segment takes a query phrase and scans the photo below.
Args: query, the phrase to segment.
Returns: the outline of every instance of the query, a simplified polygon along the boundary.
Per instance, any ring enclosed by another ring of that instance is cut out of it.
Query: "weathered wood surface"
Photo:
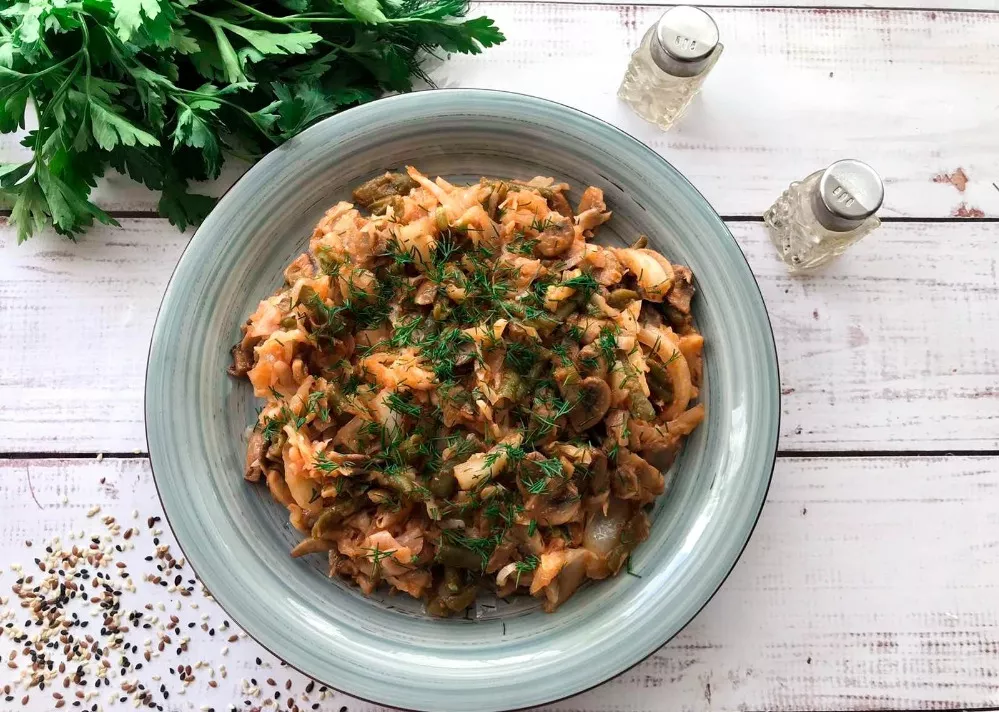
[[[713,10],[726,50],[695,104],[668,134],[636,118],[614,95],[630,53],[663,8],[653,5],[490,2],[475,6],[498,22],[510,39],[482,56],[455,57],[431,73],[440,86],[482,87],[523,92],[549,98],[589,112],[637,136],[672,162],[701,190],[723,216],[759,215],[788,184],[842,157],[867,160],[883,174],[888,188],[883,215],[916,217],[999,216],[999,141],[999,14],[982,12],[720,7]],[[98,189],[99,202],[112,210],[153,211],[157,198],[125,179],[116,176]],[[933,179],[960,170],[969,179],[962,191]],[[11,136],[0,139],[0,159],[9,160],[19,152]],[[219,194],[241,171],[235,165],[208,192]]]
[[[762,223],[734,222],[729,226],[742,246],[761,285],[774,328],[781,362],[784,413],[781,444],[782,450],[978,450],[999,448],[999,338],[999,283],[995,274],[999,253],[999,223],[890,223],[861,243],[822,274],[791,279],[775,256]],[[12,228],[0,228],[0,309],[4,357],[0,364],[0,452],[129,452],[145,450],[142,407],[145,360],[155,314],[170,274],[188,238],[159,219],[126,219],[123,229],[97,228],[76,245],[49,235],[16,247]]]
[[[999,706],[997,532],[999,528],[999,279],[999,221],[889,223],[824,272],[801,280],[787,277],[758,222],[730,222],[761,285],[773,323],[783,371],[782,451],[810,456],[779,458],[767,506],[743,559],[717,596],[684,632],[648,660],[590,693],[545,708],[546,712],[937,709]],[[999,0],[876,0],[883,9],[836,8],[867,3],[833,0],[818,8],[780,9],[802,0],[751,1],[712,9],[727,49],[689,114],[667,135],[644,124],[618,103],[613,94],[630,52],[666,0],[627,6],[611,0],[477,3],[502,26],[511,41],[481,57],[457,57],[433,71],[439,85],[520,90],[578,107],[629,131],[674,163],[727,216],[757,216],[789,182],[845,155],[870,161],[887,179],[886,217],[999,217],[999,13]],[[120,555],[137,574],[153,545],[145,519],[161,514],[145,458],[20,458],[19,453],[143,453],[142,385],[149,335],[164,286],[188,238],[160,220],[128,218],[122,230],[96,229],[77,246],[47,235],[16,249],[12,229],[0,226],[0,455],[0,537],[0,599],[9,596],[15,561],[30,566],[49,536],[101,530],[99,519],[85,516],[94,504],[129,526],[137,509],[135,549]],[[331,692],[326,697],[247,638],[230,644],[201,630],[202,615],[216,628],[227,617],[215,604],[196,593],[176,610],[184,624],[195,621],[187,663],[207,662],[185,695],[167,668],[180,662],[167,652],[134,677],[173,691],[165,711],[253,709],[278,691],[322,712],[377,712],[382,708]],[[119,176],[98,188],[99,203],[115,211],[151,212],[157,198]],[[179,596],[136,578],[135,609],[148,601],[173,608]],[[0,708],[50,712],[54,699],[35,690],[23,707],[20,688]],[[84,705],[120,710],[117,683]],[[235,166],[207,190],[220,194],[241,172]],[[19,152],[13,137],[2,136],[0,161]],[[19,676],[0,662],[0,688]],[[0,634],[0,660],[6,661],[12,644]],[[953,450],[996,453],[982,456],[944,456]],[[245,691],[251,677],[261,684],[258,696]],[[905,451],[938,452],[922,457],[892,454]],[[176,547],[167,529],[160,542]]]
[[[999,705],[999,637],[999,497],[999,458],[993,457],[779,458],[769,498],[756,532],[739,564],[717,595],[687,629],[648,660],[598,689],[547,708],[553,711],[630,712],[694,710],[806,710],[935,709]],[[115,513],[123,527],[136,526],[135,549],[124,554],[134,579],[150,565],[141,561],[153,548],[146,518],[161,515],[146,459],[22,460],[0,460],[0,595],[7,596],[13,582],[12,563],[29,565],[49,538],[73,531],[100,532],[100,515]],[[225,664],[230,675],[212,690],[206,669],[170,710],[197,709],[203,703],[224,711],[231,702],[244,709],[239,680],[256,677],[269,697],[290,678],[299,700],[307,680],[280,665],[249,638],[232,644],[226,657],[219,653],[226,641],[195,628],[185,663]],[[163,602],[182,622],[206,620],[218,631],[226,614],[196,594],[175,611],[176,593],[142,583],[135,601]],[[172,692],[179,684],[165,669],[179,662],[170,649],[135,676],[148,682],[159,673]],[[339,695],[321,704],[323,712],[375,710],[379,708]],[[29,710],[43,710],[48,694],[35,692]],[[5,661],[12,644],[0,636],[0,655]],[[17,679],[15,674],[0,666],[0,683]],[[94,504],[103,507],[99,516],[89,519],[85,514]],[[174,543],[167,530],[160,543]]]

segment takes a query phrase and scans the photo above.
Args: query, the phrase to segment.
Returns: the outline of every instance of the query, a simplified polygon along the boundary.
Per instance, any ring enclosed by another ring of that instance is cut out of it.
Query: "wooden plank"
[[[983,138],[999,130],[999,94],[980,92],[979,86],[993,86],[999,67],[999,15],[984,13],[792,9],[751,10],[728,8],[712,9],[726,50],[688,114],[667,134],[634,116],[614,95],[630,53],[661,11],[660,7],[623,5],[568,6],[507,4],[487,6],[512,39],[489,53],[487,62],[457,56],[434,72],[441,86],[475,86],[535,93],[589,112],[631,133],[667,158],[693,182],[723,215],[759,215],[788,184],[843,157],[861,158],[880,170],[887,184],[884,216],[946,217],[956,213],[999,215],[999,192],[994,187],[999,146]],[[959,166],[970,179],[961,193],[952,185],[932,182],[935,175],[954,172]],[[920,109],[931,96],[933,112]]]
[[[645,662],[595,690],[543,709],[553,712],[663,712],[677,710],[777,710],[949,709],[999,705],[999,677],[995,675],[999,624],[999,499],[991,495],[999,484],[999,468],[995,457],[780,458],[763,516],[741,561],[715,598],[683,633]],[[290,678],[294,696],[300,700],[308,681],[280,664],[249,639],[233,643],[223,658],[219,631],[226,614],[198,594],[182,601],[174,591],[142,582],[141,573],[153,567],[141,558],[153,552],[146,517],[162,516],[145,460],[0,460],[0,591],[7,596],[14,577],[8,566],[16,561],[29,566],[51,536],[102,531],[99,517],[113,514],[124,527],[138,527],[133,549],[121,554],[138,588],[127,609],[164,602],[167,615],[175,613],[192,641],[185,663],[206,660],[216,671],[217,688],[207,687],[208,668],[201,669],[184,697],[177,696],[178,682],[165,668],[179,663],[170,649],[133,676],[156,691],[151,675],[161,675],[171,694],[166,710],[187,710],[188,700],[226,710],[229,702],[242,705],[241,679],[255,677],[270,698]],[[375,712],[379,707],[338,695],[321,709]],[[32,694],[29,712],[44,710],[48,694]],[[213,637],[200,630],[202,614],[218,633]],[[179,556],[169,530],[158,537]],[[0,636],[0,653],[6,661],[11,641]],[[85,515],[95,504],[103,510],[91,520]],[[220,663],[229,667],[226,680],[217,673]],[[194,578],[187,566],[181,580]],[[22,622],[15,598],[15,621]]]
[[[668,134],[636,118],[614,96],[631,50],[661,11],[656,5],[487,2],[475,7],[494,18],[511,39],[478,57],[454,57],[431,72],[442,87],[484,87],[536,94],[585,110],[635,135],[678,166],[724,215],[759,215],[787,185],[841,157],[866,159],[883,174],[887,187],[884,215],[918,217],[962,215],[999,216],[999,192],[991,184],[999,180],[999,143],[989,139],[999,133],[999,92],[993,91],[999,71],[999,13],[805,8],[794,9],[720,7],[712,10],[727,49],[696,103]],[[155,196],[119,177],[99,187],[99,202],[112,210],[153,210]],[[933,179],[960,170],[969,178],[962,191]],[[11,136],[0,139],[0,159],[11,160],[17,149]],[[209,192],[219,194],[242,170],[236,165]]]
[[[783,450],[974,450],[999,448],[999,392],[996,388],[999,359],[996,264],[999,259],[999,223],[888,223],[821,274],[791,279],[777,260],[762,223],[729,223],[760,283],[775,330],[783,383],[782,445]],[[187,239],[162,220],[128,219],[123,230],[97,229],[78,244],[44,236],[18,247],[11,228],[0,228],[0,309],[5,357],[0,365],[0,452],[131,452],[145,449],[142,408],[144,369],[149,338],[161,294]]]

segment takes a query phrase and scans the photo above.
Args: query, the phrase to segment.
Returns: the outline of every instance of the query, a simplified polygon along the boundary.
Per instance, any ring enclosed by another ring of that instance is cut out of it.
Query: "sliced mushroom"
[[[593,454],[593,461],[589,467],[589,476],[588,483],[591,491],[594,495],[598,495],[608,491],[610,482],[607,456],[600,450],[595,450]]]
[[[289,286],[295,284],[299,278],[310,278],[314,276],[315,270],[311,257],[309,253],[303,253],[288,265],[284,272],[284,277],[286,282]]]
[[[555,258],[566,252],[571,246],[575,238],[575,231],[571,222],[567,220],[556,222],[549,220],[546,226],[538,236],[538,241],[534,249],[537,256],[548,258]]]
[[[665,485],[665,480],[662,472],[648,463],[643,457],[625,448],[620,448],[617,456],[618,466],[616,475],[625,475],[630,481],[631,473],[635,475],[635,483],[641,488],[636,493],[643,503],[654,501],[655,496],[664,493]],[[629,498],[622,496],[622,500]]]
[[[247,449],[245,462],[244,479],[253,482],[259,481],[261,476],[264,472],[264,461],[267,444],[265,437],[260,431],[254,430],[249,439]]]
[[[652,445],[641,452],[648,463],[659,470],[664,472],[670,468],[677,454],[678,446],[663,442]]]
[[[267,472],[266,479],[269,491],[274,499],[286,507],[294,504],[294,499],[285,481],[283,474],[279,470],[273,469]]]
[[[561,191],[545,191],[541,194],[545,196],[548,204],[551,209],[566,217],[573,218],[573,213],[570,204]]]
[[[606,301],[608,305],[617,309],[621,309],[640,298],[640,296],[636,291],[622,288],[618,288],[610,292],[606,298]]]
[[[233,346],[231,350],[232,364],[228,369],[228,373],[232,376],[238,378],[246,376],[249,370],[253,369],[255,356],[254,351],[254,347],[260,338],[254,338],[244,337],[241,341]]]
[[[589,186],[584,191],[581,197],[577,210],[577,214],[581,214],[589,210],[606,211],[606,206],[602,190],[594,186]]]
[[[593,376],[603,379],[608,375],[609,367],[605,355],[598,342],[592,342],[582,348],[579,352],[578,363],[582,372],[589,376]]]
[[[680,265],[674,265],[674,282],[667,296],[667,302],[683,315],[689,315],[691,302],[694,293],[693,278],[691,270],[688,267]]]
[[[291,557],[296,558],[309,554],[320,553],[326,553],[333,549],[336,545],[334,541],[322,539],[309,538],[303,540],[291,550]]]
[[[570,421],[576,430],[582,432],[598,424],[606,414],[611,404],[611,393],[608,384],[602,379],[594,377],[586,377],[579,385],[580,401],[570,414]]]

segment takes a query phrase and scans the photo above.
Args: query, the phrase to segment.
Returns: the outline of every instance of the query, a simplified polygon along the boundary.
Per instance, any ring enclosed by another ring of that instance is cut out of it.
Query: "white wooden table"
[[[601,2],[488,2],[476,7],[497,20],[510,40],[478,58],[457,58],[434,71],[439,85],[513,89],[552,98],[609,120],[651,145],[687,175],[725,217],[759,279],[772,319],[781,360],[783,411],[780,451],[770,495],[754,537],[728,582],[690,626],[648,660],[602,687],[545,709],[614,712],[693,710],[932,709],[999,706],[999,182],[999,0],[962,0],[960,10],[931,9],[942,0],[882,0],[876,4],[925,6],[882,9],[720,6],[712,10],[727,49],[698,102],[670,133],[662,133],[630,115],[613,96],[629,52],[662,8]],[[271,708],[275,690],[305,710],[374,710],[378,707],[314,687],[245,638],[228,644],[223,612],[199,593],[182,598],[175,588],[140,580],[153,535],[145,519],[161,514],[149,472],[142,420],[143,375],[148,340],[163,288],[188,238],[154,215],[154,197],[119,177],[99,186],[100,202],[121,220],[122,229],[95,229],[76,244],[45,234],[18,248],[9,226],[0,230],[0,595],[7,598],[20,561],[28,571],[50,537],[103,531],[102,515],[139,529],[125,554],[138,588],[127,605],[153,603],[151,617],[178,613],[197,678],[186,687],[168,669],[178,664],[169,650],[124,677],[108,673],[113,686],[68,709],[133,709],[116,701],[125,679],[172,691],[166,710]],[[887,186],[883,228],[818,276],[791,280],[773,254],[758,216],[788,183],[842,156],[863,158],[882,172]],[[21,690],[18,670],[0,664],[0,684],[16,687],[0,709],[53,710],[52,690]],[[18,599],[9,595],[7,620],[22,624]],[[0,635],[0,659],[17,647]],[[9,140],[1,148],[6,160],[18,150]],[[968,184],[944,178],[960,170]]]

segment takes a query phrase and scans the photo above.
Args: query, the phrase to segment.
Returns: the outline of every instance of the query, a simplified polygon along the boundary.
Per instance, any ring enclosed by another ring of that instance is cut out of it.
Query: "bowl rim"
[[[779,357],[771,319],[762,291],[745,253],[721,216],[699,190],[663,156],[646,144],[613,124],[587,112],[551,99],[500,89],[455,87],[422,90],[382,97],[322,119],[298,134],[298,136],[320,130],[323,126],[335,123],[345,114],[373,111],[372,106],[385,103],[405,103],[419,100],[420,95],[429,92],[462,95],[497,95],[513,98],[523,102],[557,107],[561,111],[577,114],[619,137],[674,172],[716,217],[745,263],[759,297],[767,327],[776,378],[774,438],[768,458],[769,470],[755,517],[728,569],[702,603],[676,631],[631,662],[585,687],[554,698],[521,707],[503,708],[509,712],[516,712],[555,703],[589,692],[641,664],[686,629],[719,592],[741,559],[760,521],[771,487],[779,449],[782,398]],[[255,642],[276,658],[305,677],[359,700],[397,710],[416,710],[365,697],[307,673],[262,642],[205,584],[194,562],[185,550],[170,519],[156,474],[152,450],[149,446],[149,398],[152,352],[161,321],[162,311],[183,259],[203,229],[200,223],[178,257],[163,292],[150,335],[143,386],[143,429],[147,445],[147,457],[158,500],[175,542],[197,578],[216,604]],[[217,210],[218,206],[248,174],[262,171],[282,146],[278,146],[267,153],[238,177],[222,193],[212,211]]]

